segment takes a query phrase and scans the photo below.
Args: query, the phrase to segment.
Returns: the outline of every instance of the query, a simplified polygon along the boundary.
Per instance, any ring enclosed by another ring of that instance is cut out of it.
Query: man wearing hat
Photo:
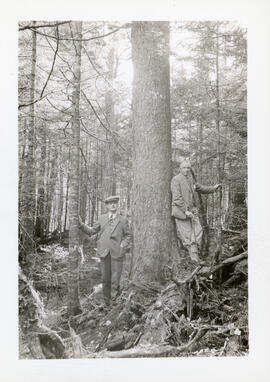
[[[91,228],[84,224],[83,224],[79,218],[79,228],[90,236],[99,232],[99,236],[97,244],[97,256],[99,256],[101,261],[101,268],[104,302],[108,306],[112,298],[113,302],[120,293],[120,281],[123,265],[123,258],[125,253],[129,246],[131,236],[127,219],[117,213],[118,208],[119,196],[110,196],[105,201],[108,212],[100,216],[97,222]]]
[[[218,190],[221,185],[217,184],[214,186],[204,186],[197,183],[195,185],[190,176],[190,171],[191,165],[189,159],[183,158],[180,162],[180,173],[174,177],[171,182],[172,202],[172,215],[175,219],[177,230],[177,234],[184,247],[188,250],[191,261],[195,263],[203,263],[199,258],[199,250],[201,245],[202,235],[203,231],[199,220],[196,197],[196,192],[201,193],[212,193]]]

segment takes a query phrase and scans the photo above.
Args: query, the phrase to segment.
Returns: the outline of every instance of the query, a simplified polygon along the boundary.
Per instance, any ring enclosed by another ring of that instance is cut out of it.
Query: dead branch
[[[81,90],[81,92],[97,118],[101,125],[111,136],[114,141],[119,145],[121,149],[127,153],[129,152],[123,147],[119,141],[116,136],[116,133],[105,125],[100,118],[91,102],[83,90]]]
[[[244,252],[236,256],[231,257],[224,260],[220,263],[215,266],[211,267],[206,267],[202,269],[199,273],[199,275],[207,276],[213,273],[214,273],[223,267],[227,266],[234,263],[241,261],[243,259],[247,258],[247,251]]]
[[[92,37],[88,38],[80,38],[82,39],[76,38],[67,38],[59,37],[59,40],[64,41],[89,41],[106,37],[112,34],[117,32],[122,29],[125,28],[129,27],[129,24],[125,24],[117,28],[112,31],[105,34]],[[35,30],[36,33],[41,35],[52,39],[56,39],[56,37],[55,36],[46,34],[39,31]],[[32,26],[27,29],[33,30]]]
[[[59,34],[59,30],[57,25],[56,30],[57,41],[56,48],[54,54],[51,70],[50,71],[46,81],[41,92],[40,98],[42,98],[46,87],[48,83],[54,68],[55,63],[57,54],[59,47],[59,38],[58,40]]]
[[[153,357],[162,357],[170,355],[176,355],[185,351],[188,351],[209,329],[199,329],[197,333],[193,339],[189,342],[181,346],[175,347],[171,345],[163,345],[159,346],[149,345],[140,345],[136,347],[127,350],[117,351],[102,351],[95,354],[91,354],[91,358],[130,358]]]
[[[30,24],[23,27],[19,27],[18,30],[21,31],[28,29],[46,28],[49,27],[59,27],[57,26],[62,25],[72,22],[70,21],[64,21],[62,22],[50,23],[42,25],[43,24],[38,25],[32,24],[34,25],[30,25]]]
[[[32,102],[24,104],[19,104],[18,107],[20,109],[24,107],[27,107],[32,105],[40,101],[48,96],[50,94],[47,94],[45,95],[41,97],[40,97]]]

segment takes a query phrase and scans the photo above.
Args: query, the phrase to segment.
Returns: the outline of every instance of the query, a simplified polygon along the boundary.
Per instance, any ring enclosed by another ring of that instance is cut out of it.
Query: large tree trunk
[[[163,267],[171,256],[171,233],[172,227],[170,214],[171,208],[170,183],[171,179],[171,136],[170,113],[170,79],[169,56],[169,22],[133,22],[132,27],[132,56],[134,67],[133,94],[133,143],[134,147],[133,160],[133,174],[132,207],[134,234],[134,258],[132,276],[135,283],[157,281],[163,281]]]
[[[70,156],[71,163],[70,168],[69,193],[69,273],[68,298],[68,310],[69,316],[73,316],[81,312],[79,297],[79,277],[78,270],[79,248],[79,232],[78,223],[79,201],[79,186],[80,164],[80,110],[79,112],[80,96],[81,58],[81,41],[74,41],[75,52],[76,52],[74,68],[74,87],[72,99],[73,105],[72,128],[72,138]],[[74,22],[72,25],[73,33],[77,39],[81,39],[82,22]]]

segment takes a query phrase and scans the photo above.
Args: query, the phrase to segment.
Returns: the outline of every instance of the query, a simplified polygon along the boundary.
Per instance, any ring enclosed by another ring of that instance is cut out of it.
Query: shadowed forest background
[[[29,21],[19,23],[19,73],[18,96],[19,158],[19,312],[21,358],[54,358],[225,355],[245,355],[248,349],[247,286],[247,127],[246,80],[247,60],[246,31],[234,22],[70,22]],[[128,218],[133,235],[132,247],[126,255],[122,285],[123,291],[116,305],[108,312],[104,312],[99,304],[101,292],[99,263],[95,255],[96,237],[90,238],[78,231],[78,215],[90,227],[105,210],[104,199],[111,194],[120,195],[120,212]],[[194,270],[177,242],[171,212],[170,180],[178,171],[180,157],[189,157],[192,162],[193,176],[202,184],[222,183],[222,192],[202,197],[200,201],[201,220],[204,230],[202,256],[206,261],[206,267]]]

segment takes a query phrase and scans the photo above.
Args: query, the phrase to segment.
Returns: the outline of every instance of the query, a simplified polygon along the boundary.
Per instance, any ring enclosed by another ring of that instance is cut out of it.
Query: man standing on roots
[[[174,177],[171,182],[172,202],[172,215],[175,219],[178,237],[185,248],[188,250],[191,261],[198,264],[203,264],[204,262],[199,259],[199,252],[201,244],[203,231],[199,220],[198,213],[195,191],[199,193],[212,193],[218,190],[221,185],[217,184],[214,186],[204,186],[197,183],[195,185],[190,176],[190,171],[191,165],[189,159],[184,158],[180,162],[180,173]]]
[[[129,246],[131,236],[127,219],[122,216],[118,213],[118,206],[119,196],[110,196],[105,201],[108,212],[100,216],[97,222],[91,228],[84,224],[79,219],[79,228],[84,232],[90,236],[99,232],[99,236],[97,246],[97,254],[100,258],[104,301],[107,307],[109,306],[111,301],[115,301],[116,297],[120,294],[120,281],[123,265],[124,255]]]

